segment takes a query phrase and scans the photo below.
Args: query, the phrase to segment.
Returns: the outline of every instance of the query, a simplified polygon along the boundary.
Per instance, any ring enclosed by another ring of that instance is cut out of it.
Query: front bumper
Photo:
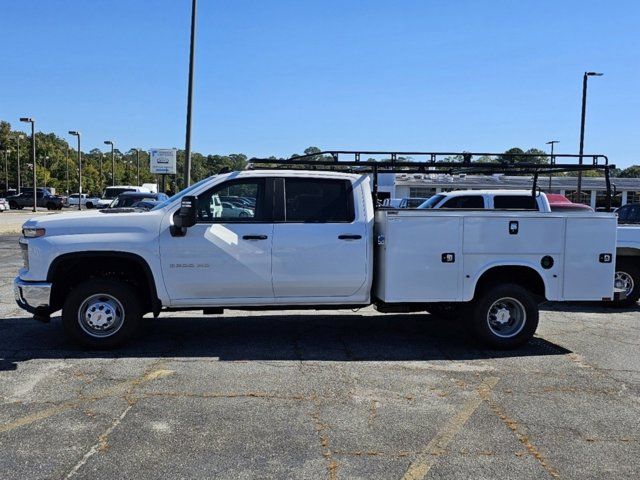
[[[16,277],[14,280],[14,293],[17,304],[23,309],[34,314],[42,314],[48,312],[50,305],[50,299],[52,284],[45,282],[28,282]]]

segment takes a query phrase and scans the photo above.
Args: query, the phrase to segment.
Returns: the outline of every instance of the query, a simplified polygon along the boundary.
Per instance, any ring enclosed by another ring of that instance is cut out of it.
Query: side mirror
[[[197,196],[186,196],[181,199],[181,205],[179,210],[174,214],[173,218],[174,224],[171,228],[171,234],[174,236],[184,236],[186,233],[186,229],[195,225],[197,220]]]

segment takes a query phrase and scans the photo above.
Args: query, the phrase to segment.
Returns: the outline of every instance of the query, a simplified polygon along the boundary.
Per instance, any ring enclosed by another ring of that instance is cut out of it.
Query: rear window
[[[461,196],[453,197],[444,203],[441,208],[473,209],[484,209],[484,201],[482,196],[474,195],[470,195],[468,196]]]
[[[531,195],[498,195],[494,197],[494,209],[505,209],[536,210],[538,209],[536,199]]]
[[[287,222],[320,222],[343,223],[353,222],[355,216],[353,204],[351,183],[347,180],[327,179],[285,178],[285,218]]]

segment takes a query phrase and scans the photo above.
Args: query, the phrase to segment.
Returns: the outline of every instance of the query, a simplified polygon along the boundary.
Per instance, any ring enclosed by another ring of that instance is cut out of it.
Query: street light
[[[113,141],[109,140],[105,141],[103,143],[111,146],[112,170],[112,186],[115,186],[115,164],[114,149],[114,145]]]
[[[66,173],[66,193],[68,197],[70,192],[69,185],[69,154],[71,149],[69,146],[67,149],[67,155],[65,159]]]
[[[34,197],[33,212],[37,212],[37,190],[36,161],[36,156],[35,133],[35,119],[28,117],[21,117],[20,120],[21,122],[30,123],[31,125],[31,159],[33,163],[33,195]]]
[[[595,76],[602,76],[604,73],[592,72],[585,72],[583,76],[582,106],[581,117],[580,143],[579,148],[579,164],[582,165],[583,163],[584,141],[585,125],[586,108],[587,90],[587,85],[588,77]],[[580,202],[581,197],[582,175],[582,171],[580,170],[578,171],[577,194],[578,202]]]
[[[78,154],[77,152],[78,157],[79,187],[78,210],[82,210],[82,172],[81,149],[81,136],[80,132],[76,131],[69,131],[68,133],[73,136],[77,137],[77,145]]]
[[[551,145],[550,162],[550,164],[555,164],[554,153],[554,144],[559,143],[559,141],[555,140],[550,141],[546,142],[547,145]],[[552,175],[551,170],[549,173],[549,192],[551,191]]]
[[[190,50],[189,65],[188,90],[186,128],[185,151],[184,176],[184,188],[187,188],[190,184],[191,162],[191,129],[192,107],[193,86],[194,64],[195,46],[196,24],[196,14],[197,0],[192,0],[191,25]]]

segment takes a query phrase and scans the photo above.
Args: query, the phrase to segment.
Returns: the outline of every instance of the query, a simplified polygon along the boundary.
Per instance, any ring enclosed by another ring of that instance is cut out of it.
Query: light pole
[[[22,134],[18,134],[17,137],[17,184],[16,186],[17,190],[17,194],[21,194],[21,180],[20,159],[20,140],[25,137]]]
[[[8,155],[11,151],[12,150],[8,150],[5,146],[4,155],[5,153],[5,195],[8,195]]]
[[[111,146],[111,150],[112,168],[112,186],[115,186],[115,164],[114,149],[114,145],[113,141],[109,140],[105,141],[104,140],[104,144],[109,145]]]
[[[192,0],[191,25],[190,50],[189,65],[188,90],[186,127],[185,152],[184,175],[184,188],[187,188],[190,184],[191,160],[191,129],[192,107],[193,86],[194,64],[195,46],[196,24],[196,14],[197,0]]]
[[[34,197],[33,212],[37,212],[37,190],[36,161],[36,156],[35,133],[35,119],[28,117],[21,117],[20,120],[21,122],[30,123],[31,125],[31,159],[33,163],[33,195]]]
[[[77,136],[77,145],[78,167],[79,192],[78,205],[78,210],[82,210],[82,172],[81,149],[81,135],[79,131],[69,131],[68,133],[73,136]]]
[[[587,89],[587,85],[588,77],[593,76],[602,76],[604,73],[592,72],[585,72],[583,76],[582,104],[581,117],[580,141],[579,150],[579,164],[582,165],[583,163],[584,141],[586,109]],[[578,202],[580,202],[581,197],[582,175],[582,170],[578,170],[577,194]]]
[[[551,141],[546,142],[547,145],[551,145],[550,162],[550,164],[555,164],[554,153],[554,145],[560,141],[554,140],[553,140]],[[552,176],[551,170],[549,173],[549,194],[551,190]]]

